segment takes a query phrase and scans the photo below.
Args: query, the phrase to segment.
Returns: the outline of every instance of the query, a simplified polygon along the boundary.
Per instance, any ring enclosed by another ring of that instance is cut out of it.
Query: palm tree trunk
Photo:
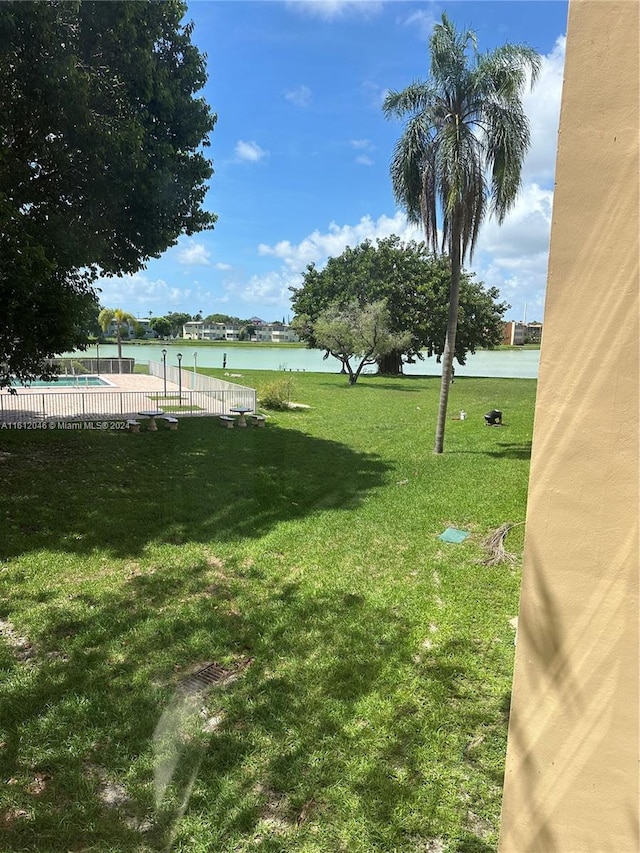
[[[460,236],[460,229],[457,223],[452,228],[451,251],[451,281],[449,299],[447,330],[444,350],[438,415],[434,449],[434,453],[443,454],[449,390],[451,382],[456,339],[458,315],[461,267]]]

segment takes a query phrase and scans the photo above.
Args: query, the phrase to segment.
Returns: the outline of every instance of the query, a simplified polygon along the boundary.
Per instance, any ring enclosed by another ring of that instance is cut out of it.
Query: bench
[[[266,417],[263,415],[255,414],[251,414],[247,416],[250,420],[257,427],[264,427],[265,425]]]
[[[161,418],[167,423],[170,430],[177,430],[178,426],[178,419],[171,416],[166,415]]]
[[[130,419],[126,421],[127,429],[131,432],[136,433],[140,431],[140,423],[136,420]]]
[[[236,419],[232,417],[224,415],[220,415],[219,417],[222,427],[233,428]]]

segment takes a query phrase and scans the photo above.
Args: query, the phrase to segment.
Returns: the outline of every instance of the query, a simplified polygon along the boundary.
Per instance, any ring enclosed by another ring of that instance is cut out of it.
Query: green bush
[[[294,383],[292,379],[288,378],[284,378],[273,381],[262,387],[258,394],[258,398],[260,403],[264,408],[274,410],[287,410],[291,401],[294,389]]]

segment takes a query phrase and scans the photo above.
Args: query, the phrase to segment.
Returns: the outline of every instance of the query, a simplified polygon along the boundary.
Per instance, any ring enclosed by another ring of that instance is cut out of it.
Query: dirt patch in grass
[[[6,642],[9,647],[14,658],[22,662],[27,661],[35,657],[36,653],[36,649],[28,638],[20,635],[11,623],[5,620],[0,620],[0,635]]]

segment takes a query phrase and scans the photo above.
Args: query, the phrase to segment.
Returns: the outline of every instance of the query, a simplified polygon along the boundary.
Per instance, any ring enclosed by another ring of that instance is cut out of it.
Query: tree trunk
[[[451,279],[446,339],[442,361],[442,371],[439,406],[434,449],[434,453],[439,454],[443,453],[449,390],[451,382],[457,330],[461,266],[460,229],[456,221],[452,228],[451,241]]]
[[[380,357],[377,361],[378,370],[379,374],[384,375],[395,376],[402,375],[403,371],[402,366],[402,354],[399,350],[394,350],[389,353]]]

